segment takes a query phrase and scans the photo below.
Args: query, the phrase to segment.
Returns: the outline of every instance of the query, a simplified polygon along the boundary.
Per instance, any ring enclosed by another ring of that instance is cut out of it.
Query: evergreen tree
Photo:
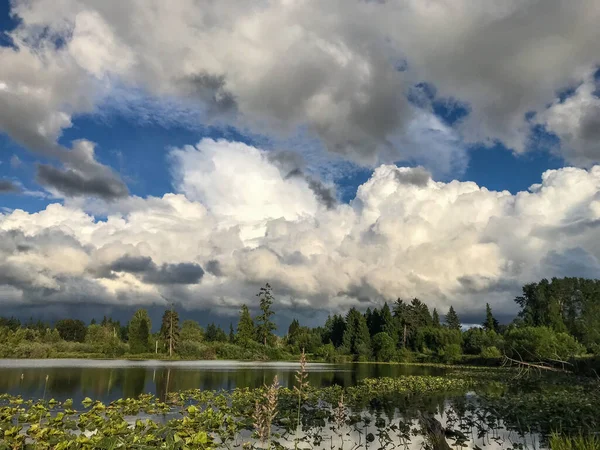
[[[138,309],[133,315],[129,325],[128,330],[130,349],[131,353],[144,353],[150,351],[149,338],[151,327],[151,321],[147,311],[144,309]]]
[[[385,302],[381,310],[380,315],[382,327],[381,326],[381,331],[387,333],[389,337],[393,339],[395,345],[396,345],[398,333],[397,326],[387,302]]]
[[[93,317],[90,323],[90,325],[92,325],[96,324],[96,319],[94,318]]]
[[[212,323],[207,326],[205,334],[205,339],[209,342],[227,342],[227,336],[222,328],[213,323]]]
[[[371,349],[370,336],[365,317],[355,308],[351,308],[346,317],[346,329],[343,338],[343,347],[345,351],[360,359],[370,358],[371,354]]]
[[[55,327],[58,332],[63,340],[67,341],[80,342],[84,342],[87,331],[87,327],[85,325],[81,320],[68,319],[63,319],[56,322]]]
[[[448,313],[445,318],[446,326],[450,329],[460,330],[461,328],[461,324],[459,316],[457,314],[452,306],[450,306]]]
[[[260,341],[266,346],[268,341],[273,337],[273,332],[276,328],[275,324],[271,321],[271,317],[274,313],[271,308],[273,301],[272,291],[268,282],[264,287],[262,287],[257,295],[259,297],[261,314],[256,318],[257,322],[257,335]]]
[[[433,309],[432,318],[432,325],[435,327],[440,327],[441,325],[439,315],[436,308]]]
[[[229,341],[230,343],[234,343],[235,341],[235,334],[233,325],[230,321],[229,337]]]
[[[168,349],[169,356],[173,355],[176,349],[179,342],[179,319],[178,314],[172,307],[169,311],[167,309],[163,315],[160,332],[160,336],[166,344]]]
[[[486,303],[486,319],[484,323],[483,324],[484,328],[488,331],[498,331],[498,328],[499,324],[497,320],[493,316],[491,307],[490,307],[489,303]]]
[[[346,323],[344,319],[341,315],[334,315],[333,317],[329,316],[326,322],[325,327],[325,332],[323,336],[323,344],[328,344],[330,341],[336,349],[343,345],[343,338],[345,331],[346,327]]]
[[[255,335],[256,335],[254,323],[249,311],[248,307],[244,304],[241,309],[238,323],[237,328],[237,333],[236,340],[239,345],[246,346],[251,342],[254,341]]]
[[[369,331],[371,337],[381,332],[383,328],[381,313],[376,307],[372,312],[369,307],[365,313],[365,317]]]
[[[297,343],[297,339],[300,332],[301,327],[297,319],[293,319],[291,323],[288,328],[288,332],[287,336],[288,342],[290,345],[294,345]]]

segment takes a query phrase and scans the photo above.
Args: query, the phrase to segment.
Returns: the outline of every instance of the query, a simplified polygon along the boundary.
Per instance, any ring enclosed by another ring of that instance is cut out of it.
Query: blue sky
[[[451,304],[474,317],[483,312],[484,298],[509,316],[515,312],[512,299],[522,284],[542,277],[581,273],[572,255],[585,255],[587,276],[600,270],[593,232],[600,211],[595,202],[600,193],[600,65],[595,44],[600,37],[596,24],[585,20],[595,8],[592,0],[563,9],[540,1],[528,9],[517,3],[500,12],[489,0],[476,12],[461,0],[448,9],[445,0],[425,9],[409,2],[396,10],[397,2],[373,3],[269,2],[246,14],[233,4],[171,7],[156,0],[155,7],[110,1],[97,5],[71,0],[49,9],[43,0],[0,2],[0,233],[16,245],[0,251],[10,277],[0,283],[0,296],[22,304],[66,304],[82,300],[105,307],[161,303],[168,297],[195,311],[213,308],[226,317],[239,306],[247,291],[271,280],[289,311],[311,317],[366,302],[376,305],[399,296],[420,296],[442,310]],[[572,36],[567,50],[559,36]],[[21,254],[19,247],[42,253]]]

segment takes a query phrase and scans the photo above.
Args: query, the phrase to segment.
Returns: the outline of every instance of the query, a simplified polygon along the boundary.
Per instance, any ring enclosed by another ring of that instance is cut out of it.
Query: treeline
[[[524,285],[523,294],[515,299],[521,310],[511,324],[499,324],[488,303],[483,324],[463,330],[460,318],[452,306],[441,319],[439,312],[416,298],[410,301],[399,299],[390,305],[386,303],[380,308],[368,309],[363,313],[354,307],[344,315],[329,316],[323,326],[310,328],[293,319],[284,337],[277,336],[273,315],[273,293],[269,284],[261,288],[253,305],[259,313],[253,317],[247,304],[242,306],[236,323],[231,323],[227,331],[213,323],[204,328],[191,319],[180,322],[178,312],[172,307],[165,311],[158,331],[154,333],[150,317],[145,309],[137,310],[126,325],[105,317],[102,321],[85,324],[80,320],[64,319],[51,326],[42,322],[22,324],[14,318],[0,318],[0,357],[31,357],[98,356],[151,358],[162,357],[193,359],[242,359],[263,360],[294,359],[303,349],[315,359],[330,361],[421,361],[454,362],[466,359],[493,362],[505,355],[524,361],[555,360],[563,361],[578,355],[597,354],[600,350],[600,282],[596,280],[565,278]]]

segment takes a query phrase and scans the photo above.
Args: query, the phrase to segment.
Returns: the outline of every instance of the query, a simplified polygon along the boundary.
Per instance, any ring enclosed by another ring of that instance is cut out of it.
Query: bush
[[[502,357],[502,353],[497,347],[493,346],[489,347],[485,347],[481,352],[480,356],[483,358],[492,359],[496,358],[500,358]]]
[[[509,356],[513,358],[525,361],[537,361],[541,359],[557,359],[566,360],[570,358],[584,353],[584,348],[571,336],[565,333],[558,333],[547,327],[523,327],[510,329],[506,335],[506,351]]]
[[[397,351],[396,358],[397,361],[407,363],[412,361],[414,356],[414,355],[409,349],[405,348],[401,348],[401,349]]]
[[[457,344],[446,344],[440,353],[440,356],[443,362],[448,363],[454,363],[460,360],[462,355],[461,346]]]

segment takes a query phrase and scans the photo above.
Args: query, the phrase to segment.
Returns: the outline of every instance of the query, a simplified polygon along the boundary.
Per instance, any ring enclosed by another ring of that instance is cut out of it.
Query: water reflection
[[[58,400],[69,398],[79,401],[86,397],[107,401],[125,397],[136,397],[143,393],[152,393],[162,398],[168,392],[199,388],[207,390],[223,389],[228,390],[238,387],[257,387],[270,382],[276,374],[284,387],[293,385],[295,372],[299,366],[295,363],[243,363],[232,361],[200,361],[186,362],[134,361],[46,360],[0,360],[0,392],[21,395],[26,398],[54,398]],[[393,377],[403,375],[442,375],[445,371],[439,368],[378,364],[348,364],[340,365],[312,364],[308,367],[310,384],[316,387],[333,385],[350,386],[367,377]]]

